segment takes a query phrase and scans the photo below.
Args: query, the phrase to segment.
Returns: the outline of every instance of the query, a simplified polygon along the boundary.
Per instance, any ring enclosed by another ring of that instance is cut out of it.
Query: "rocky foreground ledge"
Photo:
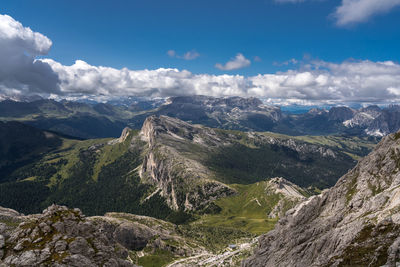
[[[86,218],[79,209],[69,209],[63,206],[53,205],[44,210],[42,214],[24,216],[12,210],[1,208],[0,213],[1,222],[0,225],[0,267],[11,266],[84,266],[88,267],[93,266],[137,266],[128,261],[128,251],[111,237],[101,228],[95,225],[93,221]]]

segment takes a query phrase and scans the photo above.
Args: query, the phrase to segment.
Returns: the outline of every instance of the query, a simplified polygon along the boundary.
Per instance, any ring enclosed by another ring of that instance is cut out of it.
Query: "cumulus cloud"
[[[45,55],[51,47],[51,41],[43,35],[23,26],[8,16],[0,16],[0,92],[4,94],[21,94],[37,93],[51,95],[51,97],[76,97],[101,96],[103,99],[128,96],[163,97],[182,95],[194,95],[198,94],[214,96],[253,96],[263,98],[270,102],[288,103],[333,102],[400,102],[400,64],[392,61],[376,62],[365,60],[357,61],[353,60],[340,63],[334,63],[322,61],[312,61],[307,64],[302,64],[300,69],[293,68],[287,71],[268,74],[260,74],[255,76],[194,74],[186,70],[181,70],[170,68],[163,68],[152,70],[143,70],[117,69],[104,66],[94,66],[78,59],[73,65],[67,66],[50,59],[35,59],[35,55]],[[219,66],[224,70],[228,70],[250,65],[250,61],[240,53],[231,61]]]
[[[337,8],[334,14],[337,20],[337,25],[342,26],[363,22],[376,15],[388,12],[395,7],[400,5],[400,0],[342,0],[342,4]]]
[[[60,87],[64,95],[72,94],[116,96],[129,96],[133,95],[138,96],[161,97],[180,95],[204,94],[216,96],[223,95],[243,95],[243,88],[248,87],[246,78],[242,76],[200,74],[196,75],[186,70],[170,69],[162,68],[154,70],[139,70],[135,71],[124,68],[119,70],[114,68],[90,65],[83,61],[77,60],[72,66],[65,66],[51,59],[43,59],[42,61],[50,65],[55,72],[58,73],[60,80]]]
[[[35,60],[35,56],[47,54],[53,44],[50,39],[40,33],[34,32],[9,16],[0,14],[0,79],[0,90],[4,93],[37,92],[39,93],[57,91],[58,87],[58,79],[57,75],[47,63],[41,61]]]
[[[200,57],[200,55],[196,50],[192,50],[187,52],[182,55],[178,55],[175,50],[168,50],[167,52],[168,56],[186,60],[193,60],[199,57]]]
[[[130,95],[154,97],[162,97],[180,95],[192,95],[199,94],[215,96],[253,96],[270,99],[280,99],[308,101],[370,102],[379,101],[398,101],[400,97],[400,65],[391,61],[382,62],[362,61],[347,61],[339,64],[322,61],[316,61],[306,66],[306,70],[289,70],[285,72],[270,74],[263,74],[247,77],[240,75],[222,75],[194,74],[186,70],[170,69],[143,70],[135,71],[127,69],[120,69],[92,66],[82,61],[76,61],[75,65],[65,66],[47,58],[44,62],[50,65],[60,78],[60,87],[64,95],[72,95],[81,94],[86,95],[125,96]]]
[[[219,63],[216,64],[215,67],[221,70],[234,70],[250,66],[251,62],[240,53],[238,53],[235,58],[233,58],[229,61],[227,62],[223,65]]]

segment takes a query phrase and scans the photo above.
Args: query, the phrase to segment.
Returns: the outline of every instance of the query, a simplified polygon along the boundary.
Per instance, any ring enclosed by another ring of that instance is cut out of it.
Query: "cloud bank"
[[[214,96],[253,96],[268,99],[272,102],[277,101],[291,103],[330,102],[398,102],[400,98],[400,65],[394,61],[376,62],[367,60],[347,61],[340,63],[334,63],[322,61],[315,61],[303,64],[299,68],[271,74],[260,74],[255,76],[195,74],[188,71],[169,68],[163,68],[152,70],[131,70],[126,68],[118,69],[102,66],[93,66],[79,59],[70,67],[50,59],[34,59],[38,55],[45,55],[51,47],[51,41],[45,36],[23,26],[9,16],[0,16],[0,94],[35,94],[39,93],[59,97],[75,97],[100,96],[104,99],[127,96],[160,97],[200,94]],[[235,59],[221,66],[222,69],[233,69],[250,63],[243,55],[238,54]]]
[[[171,69],[141,70],[117,69],[106,67],[93,66],[79,60],[70,66],[65,66],[50,59],[46,59],[42,61],[51,66],[52,70],[59,75],[61,92],[65,95],[73,94],[115,96],[124,96],[133,95],[137,96],[158,97],[201,94],[215,96],[252,96],[275,99],[292,99],[315,101],[364,102],[398,101],[400,97],[400,65],[392,61],[374,62],[368,60],[358,61],[348,61],[340,63],[333,63],[322,61],[316,61],[307,65],[301,70],[291,70],[284,72],[272,74],[261,74],[256,76],[226,75],[194,74],[185,70]]]

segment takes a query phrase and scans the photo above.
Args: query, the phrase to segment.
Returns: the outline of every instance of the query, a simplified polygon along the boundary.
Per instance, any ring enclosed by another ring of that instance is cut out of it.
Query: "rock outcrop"
[[[274,207],[270,213],[268,214],[268,218],[272,219],[275,218],[280,218],[284,216],[286,211],[291,207],[295,206],[295,204],[299,203],[305,200],[307,193],[303,189],[287,180],[281,177],[271,178],[267,183],[267,191],[271,194],[277,194],[282,196],[278,202]]]
[[[260,237],[258,247],[253,256],[243,262],[241,266],[296,266],[300,267],[307,266],[399,266],[400,258],[400,132],[385,137],[378,145],[374,151],[358,163],[356,167],[340,179],[334,187],[308,199],[287,212],[285,216],[280,219],[274,230]]]
[[[85,217],[79,209],[69,209],[64,206],[52,205],[40,214],[24,215],[10,209],[0,208],[0,267],[11,266],[55,266],[59,267],[66,266],[135,266],[141,257],[156,255],[161,252],[168,255],[172,258],[189,257],[207,252],[206,248],[197,240],[184,234],[185,230],[172,223],[150,217],[116,212],[108,213],[103,216]]]
[[[0,229],[0,266],[109,266],[136,266],[128,261],[128,250],[113,239],[108,237],[104,232],[91,221],[86,218],[78,209],[69,209],[65,207],[53,205],[45,210],[40,214],[25,216],[15,213],[9,216],[22,221],[20,224],[13,229]]]

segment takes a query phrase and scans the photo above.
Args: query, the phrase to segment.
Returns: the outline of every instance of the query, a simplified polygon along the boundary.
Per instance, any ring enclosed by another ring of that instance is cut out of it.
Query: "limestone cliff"
[[[144,181],[155,184],[161,191],[161,195],[165,197],[169,206],[175,209],[196,210],[204,207],[212,201],[218,198],[233,194],[235,192],[230,187],[214,180],[210,179],[214,175],[198,159],[188,156],[194,148],[204,149],[201,153],[206,153],[209,147],[219,146],[222,142],[213,130],[208,128],[192,125],[182,121],[164,116],[157,117],[151,116],[145,122],[140,133],[143,141],[147,142],[147,147],[145,153],[143,162],[139,174]],[[201,146],[192,146],[192,142]]]

